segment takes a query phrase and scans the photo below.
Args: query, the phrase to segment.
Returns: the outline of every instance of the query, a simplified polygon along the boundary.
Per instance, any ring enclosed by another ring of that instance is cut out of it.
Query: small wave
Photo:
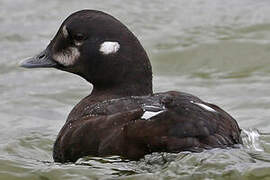
[[[261,133],[260,134],[259,130],[255,129],[242,129],[241,137],[242,137],[244,147],[245,147],[251,150],[258,151],[264,151],[264,149],[260,143],[260,139]]]

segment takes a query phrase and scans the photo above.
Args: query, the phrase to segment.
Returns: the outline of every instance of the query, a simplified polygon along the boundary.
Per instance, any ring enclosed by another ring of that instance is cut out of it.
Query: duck
[[[21,67],[30,68],[54,68],[78,75],[94,86],[91,94],[82,99],[70,112],[64,125],[57,136],[53,149],[53,160],[60,163],[75,162],[79,159],[86,156],[104,156],[117,155],[132,160],[138,160],[153,152],[162,152],[175,153],[183,151],[198,152],[215,148],[234,148],[237,144],[242,144],[241,131],[237,122],[233,117],[216,105],[206,102],[195,96],[184,92],[173,91],[153,93],[152,84],[152,68],[147,53],[135,35],[126,26],[113,16],[101,11],[85,9],[73,13],[64,20],[59,29],[44,51],[19,63]]]

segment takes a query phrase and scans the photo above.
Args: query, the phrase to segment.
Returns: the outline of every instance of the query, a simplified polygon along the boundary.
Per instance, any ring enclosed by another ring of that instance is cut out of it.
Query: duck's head
[[[92,10],[82,10],[72,14],[63,22],[55,36],[46,49],[36,56],[22,61],[20,65],[27,68],[45,68],[52,67],[79,75],[94,85],[94,91],[114,89],[122,89],[121,92],[116,91],[116,93],[123,93],[126,95],[143,95],[152,93],[152,72],[150,63],[147,55],[144,49],[136,37],[128,28],[115,18],[103,12]]]

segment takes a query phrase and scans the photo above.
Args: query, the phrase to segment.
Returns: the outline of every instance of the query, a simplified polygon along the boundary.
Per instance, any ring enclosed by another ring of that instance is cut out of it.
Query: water
[[[0,180],[23,179],[27,180],[70,179],[108,179],[112,178],[133,179],[252,179],[270,179],[270,125],[269,121],[270,113],[270,13],[270,2],[266,0],[255,1],[251,0],[225,1],[219,0],[197,0],[181,1],[177,0],[165,1],[160,0],[152,1],[142,0],[129,2],[118,0],[111,1],[87,0],[81,1],[61,0],[57,1],[25,0],[0,0],[0,128]],[[169,154],[165,153],[148,155],[139,162],[129,161],[116,156],[102,158],[98,157],[88,157],[81,159],[75,164],[67,164],[63,165],[52,162],[52,149],[53,143],[68,114],[74,105],[91,91],[91,86],[77,76],[51,69],[42,69],[28,70],[17,67],[19,60],[35,54],[43,49],[56,32],[62,21],[72,12],[86,8],[103,10],[117,17],[129,27],[139,38],[150,56],[154,72],[154,88],[156,92],[174,89],[195,94],[205,100],[219,105],[235,117],[243,130],[244,146],[240,148],[224,150],[216,149],[199,153],[184,152],[176,154]]]

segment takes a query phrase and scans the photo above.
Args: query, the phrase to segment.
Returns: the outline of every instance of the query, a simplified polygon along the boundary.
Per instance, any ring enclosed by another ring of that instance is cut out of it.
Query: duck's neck
[[[106,86],[98,86],[94,84],[94,86],[92,92],[89,96],[86,97],[75,106],[69,115],[67,122],[68,121],[72,121],[77,119],[85,114],[84,110],[89,106],[98,103],[108,100],[114,99],[131,96],[144,96],[153,94],[152,89],[152,76],[148,76],[148,78],[141,78],[142,81],[136,81],[140,83],[130,83],[117,85],[113,86],[114,85]]]
[[[121,85],[104,87],[100,86],[95,86],[94,84],[93,90],[91,94],[91,96],[96,97],[105,96],[104,98],[108,99],[113,98],[117,98],[129,96],[139,96],[148,95],[153,93],[152,88],[152,80],[147,81],[146,79],[144,82],[137,83],[123,84]]]

